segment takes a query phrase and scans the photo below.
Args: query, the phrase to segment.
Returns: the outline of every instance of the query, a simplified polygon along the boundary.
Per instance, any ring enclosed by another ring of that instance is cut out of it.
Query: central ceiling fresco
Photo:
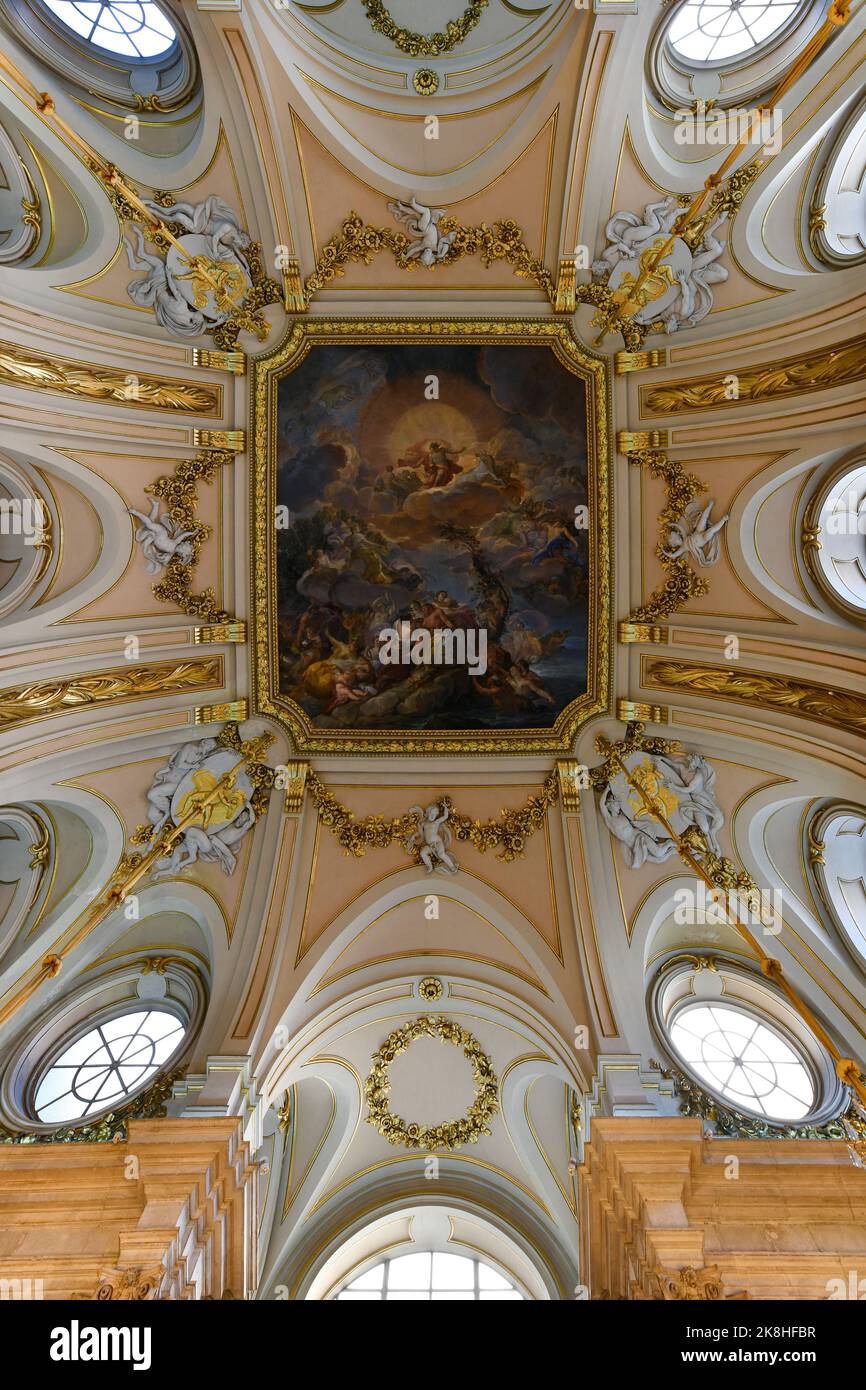
[[[323,734],[348,751],[380,747],[401,730],[414,730],[416,752],[483,733],[528,747],[561,747],[581,721],[606,701],[609,586],[607,384],[604,363],[583,351],[566,327],[553,322],[433,321],[331,322],[310,319],[275,354],[254,363],[259,400],[255,461],[259,489],[254,552],[266,601],[257,628],[261,709],[284,714],[301,746],[315,747]]]

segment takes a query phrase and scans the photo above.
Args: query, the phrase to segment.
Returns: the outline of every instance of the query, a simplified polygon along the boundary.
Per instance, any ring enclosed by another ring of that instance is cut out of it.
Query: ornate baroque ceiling
[[[651,0],[470,4],[458,29],[430,39],[429,4],[408,0],[318,3],[218,0],[162,5],[178,37],[152,61],[97,56],[37,0],[0,0],[0,412],[0,666],[0,1131],[12,1142],[101,1114],[102,1072],[78,1112],[52,1111],[39,1087],[86,1024],[134,1009],[167,1011],[187,1029],[152,1105],[175,1115],[240,1115],[259,1167],[260,1237],[246,1285],[263,1297],[327,1297],[374,1255],[421,1246],[450,1217],[450,1249],[485,1255],[529,1297],[568,1297],[582,1279],[576,1169],[594,1116],[678,1114],[669,1020],[685,998],[727,998],[819,1041],[803,1043],[815,1127],[836,1120],[847,1101],[833,1061],[866,1058],[862,831],[866,672],[863,657],[863,261],[862,6],[800,7],[779,40],[717,74],[679,61],[664,36],[676,6]],[[704,833],[698,868],[724,856],[774,901],[773,928],[758,937],[807,1012],[771,992],[742,933],[676,897],[696,881],[603,744],[637,720],[645,727],[619,751],[677,823]],[[370,658],[362,623],[405,615],[456,631],[471,594],[495,646],[472,686],[390,685]],[[806,51],[760,140],[737,146],[736,114],[767,98]],[[705,102],[727,125],[717,141],[682,136]]]

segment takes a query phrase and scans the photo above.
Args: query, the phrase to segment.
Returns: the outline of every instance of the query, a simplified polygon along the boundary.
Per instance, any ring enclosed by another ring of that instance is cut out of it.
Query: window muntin
[[[434,1251],[412,1253],[383,1261],[347,1283],[336,1296],[337,1301],[523,1301],[524,1296],[510,1281],[482,1261],[446,1252]]]
[[[801,1120],[809,1114],[815,1103],[815,1089],[809,1070],[800,1056],[779,1031],[749,1013],[723,1005],[698,1003],[682,1009],[670,1025],[670,1039],[675,1050],[688,1069],[715,1092],[737,1108],[776,1122]]]
[[[132,58],[149,60],[168,52],[177,41],[177,32],[166,14],[151,0],[109,0],[108,4],[94,0],[42,0],[57,19],[87,42],[116,54]]]
[[[37,1085],[34,1103],[36,1116],[43,1123],[50,1124],[77,1121],[122,1104],[134,1093],[143,1088],[178,1049],[186,1033],[184,1025],[175,1015],[164,1010],[138,1010],[119,1015],[93,1026],[64,1048],[48,1067]]]
[[[730,62],[752,53],[783,28],[802,6],[801,0],[688,0],[674,16],[667,33],[668,43],[680,58],[696,63],[720,64]]]

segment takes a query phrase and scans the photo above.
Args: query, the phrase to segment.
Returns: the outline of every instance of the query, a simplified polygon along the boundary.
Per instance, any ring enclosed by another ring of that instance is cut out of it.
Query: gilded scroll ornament
[[[133,512],[142,521],[136,533],[149,564],[166,569],[163,577],[151,587],[157,600],[175,605],[183,612],[212,625],[234,622],[227,610],[218,608],[213,588],[209,587],[197,594],[192,592],[194,573],[202,544],[212,532],[212,527],[197,520],[195,512],[198,501],[196,483],[200,481],[211,482],[219,468],[231,462],[233,456],[227,451],[207,450],[178,463],[172,475],[164,475],[143,489],[155,499],[151,518],[143,518],[141,512]],[[168,537],[156,536],[152,529],[156,523]],[[159,500],[166,504],[166,512],[160,515],[158,509]],[[145,549],[145,543],[151,547],[151,554]]]
[[[368,1109],[367,1119],[389,1143],[415,1150],[457,1150],[467,1143],[476,1143],[482,1136],[491,1134],[490,1123],[499,1109],[498,1081],[489,1058],[473,1035],[453,1021],[442,1017],[422,1016],[393,1031],[373,1056],[373,1067],[365,1083],[364,1094]],[[390,1112],[388,1097],[391,1087],[389,1067],[417,1038],[437,1038],[460,1048],[471,1065],[475,1084],[475,1097],[465,1116],[457,1120],[428,1125],[408,1121]]]
[[[137,666],[130,665],[2,689],[0,693],[0,731],[38,719],[103,703],[207,689],[220,685],[223,679],[222,660],[217,657],[206,660],[155,663]]]
[[[503,809],[498,820],[479,821],[454,810],[450,796],[442,796],[435,805],[448,811],[447,822],[455,840],[470,843],[482,854],[491,848],[499,848],[498,859],[508,863],[523,856],[527,839],[543,826],[548,809],[557,803],[559,795],[558,777],[555,770],[547,776],[540,791],[529,796],[522,809]],[[337,840],[347,855],[362,858],[368,848],[386,848],[395,843],[401,843],[417,864],[425,863],[423,856],[424,842],[418,843],[418,807],[389,820],[379,815],[369,815],[358,821],[350,810],[336,800],[313,771],[308,774],[307,786],[320,820]]]
[[[392,41],[399,50],[411,57],[434,57],[449,53],[463,41],[479,22],[489,0],[471,0],[459,18],[447,23],[443,32],[435,32],[427,35],[411,31],[397,24],[382,0],[361,0],[373,30]]]
[[[534,257],[523,239],[522,231],[511,218],[503,218],[489,227],[485,222],[476,227],[462,227],[453,216],[441,216],[421,233],[412,229],[411,237],[397,230],[367,225],[353,210],[345,220],[340,231],[327,242],[312,274],[306,278],[304,289],[307,301],[336,278],[343,275],[348,263],[371,265],[374,256],[385,250],[390,251],[399,270],[411,271],[422,265],[432,270],[435,266],[452,264],[468,255],[479,255],[486,269],[498,261],[506,261],[518,277],[533,280],[551,303],[555,303],[555,289],[552,278],[541,260]],[[428,257],[414,250],[420,239],[430,243]],[[424,213],[441,212],[419,206],[418,218]]]
[[[659,517],[659,541],[654,551],[668,577],[656,587],[646,602],[631,612],[625,621],[630,624],[655,624],[680,610],[690,598],[707,593],[709,587],[706,580],[698,576],[676,545],[671,545],[671,538],[691,533],[692,523],[700,524],[701,515],[709,516],[700,507],[695,517],[693,501],[707,486],[695,475],[685,473],[680,462],[671,460],[665,453],[639,450],[629,455],[630,463],[645,468],[655,477],[663,479],[667,492],[667,502]]]
[[[75,398],[111,402],[153,410],[211,416],[221,411],[222,392],[220,387],[157,377],[112,366],[95,366],[47,355],[12,343],[0,342],[0,382],[7,385],[54,392]]]
[[[657,386],[641,386],[640,391],[641,412],[645,415],[668,415],[761,401],[846,385],[866,378],[866,336],[860,336],[814,352],[789,357],[775,363],[737,368]],[[730,376],[736,377],[736,395],[727,388]]]
[[[648,662],[644,675],[644,684],[667,690],[709,695],[722,699],[811,719],[849,733],[866,734],[866,695],[796,678],[751,670],[713,665],[660,660]]]

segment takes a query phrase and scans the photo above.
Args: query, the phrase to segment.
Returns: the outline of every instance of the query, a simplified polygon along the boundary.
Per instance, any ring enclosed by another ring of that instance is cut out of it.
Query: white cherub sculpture
[[[388,209],[397,221],[404,224],[411,235],[416,238],[405,251],[405,259],[410,260],[418,259],[424,265],[429,267],[443,259],[450,251],[455,232],[440,233],[438,229],[439,222],[446,209],[436,209],[420,204],[413,195],[408,203],[399,200],[388,204]]]
[[[712,498],[705,507],[701,500],[693,501],[686,506],[680,519],[672,523],[667,534],[668,549],[663,552],[667,559],[691,558],[702,567],[711,566],[718,561],[720,554],[720,533],[728,519],[728,514],[713,523],[710,519],[715,502]]]
[[[449,815],[448,805],[434,801],[424,810],[419,806],[409,807],[409,814],[415,814],[417,821],[417,828],[404,843],[408,852],[418,849],[420,858],[429,874],[435,870],[452,874],[458,872],[459,864],[450,852],[452,834],[446,823]]]
[[[181,530],[167,512],[159,516],[159,499],[153,498],[148,515],[129,507],[130,514],[142,523],[135,530],[135,540],[140,546],[145,559],[145,568],[148,574],[155,574],[176,558],[183,564],[190,564],[194,554],[192,542],[197,530]]]

